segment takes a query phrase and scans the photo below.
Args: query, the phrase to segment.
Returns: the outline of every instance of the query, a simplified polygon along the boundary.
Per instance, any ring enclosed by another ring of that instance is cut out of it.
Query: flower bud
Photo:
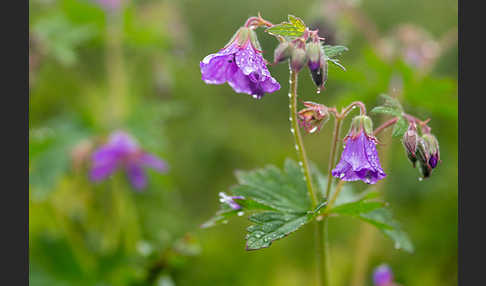
[[[440,159],[439,145],[438,141],[434,135],[430,134],[424,134],[422,137],[424,140],[428,148],[428,164],[429,164],[431,168],[436,168],[437,164]]]
[[[292,50],[291,59],[291,67],[294,71],[299,72],[306,63],[307,61],[307,56],[305,50],[305,46],[302,46],[298,45]]]
[[[299,125],[308,133],[313,133],[320,130],[325,123],[329,118],[328,108],[323,105],[308,101],[303,103],[307,107],[298,112]]]
[[[428,146],[425,141],[421,136],[418,140],[418,143],[416,153],[419,164],[419,170],[422,176],[425,178],[429,177],[432,170],[432,169],[428,162],[429,162],[429,150]]]
[[[408,129],[404,134],[402,138],[402,143],[405,149],[408,158],[411,162],[414,168],[417,160],[416,152],[417,150],[418,140],[419,136],[416,129],[416,125],[413,121],[411,124],[410,122]]]
[[[282,42],[277,46],[277,47],[274,52],[274,64],[279,63],[286,60],[291,56],[293,48],[293,46],[290,42],[286,41]]]
[[[306,52],[308,59],[308,66],[311,73],[312,78],[314,82],[318,88],[322,88],[327,78],[327,63],[324,52],[323,48],[319,42],[311,42],[306,45]]]

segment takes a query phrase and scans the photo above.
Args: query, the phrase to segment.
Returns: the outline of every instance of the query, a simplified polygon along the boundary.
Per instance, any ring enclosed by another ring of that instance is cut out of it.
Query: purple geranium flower
[[[383,179],[386,175],[382,169],[379,160],[376,148],[376,143],[374,138],[370,137],[362,130],[356,136],[347,136],[345,139],[345,145],[341,157],[341,159],[334,170],[332,170],[332,175],[344,181],[352,181],[361,180],[369,184],[374,184],[379,180]]]
[[[220,192],[219,194],[220,198],[220,202],[229,205],[233,210],[237,210],[241,209],[241,206],[237,204],[234,200],[237,199],[244,199],[244,197],[242,196],[229,196],[224,193],[225,192]]]
[[[96,182],[101,181],[112,175],[115,170],[120,167],[124,169],[131,183],[136,189],[140,190],[146,187],[147,183],[147,179],[144,167],[148,167],[152,168],[160,173],[166,172],[168,168],[167,164],[162,160],[156,156],[147,153],[143,151],[133,137],[126,133],[121,131],[116,131],[110,135],[107,143],[96,150],[92,156],[92,165],[90,175],[91,180]]]
[[[373,282],[375,286],[390,286],[394,285],[393,282],[393,274],[390,268],[390,267],[385,264],[383,264],[375,268],[373,275]]]
[[[265,93],[271,93],[280,89],[280,85],[270,74],[260,50],[258,49],[259,45],[256,39],[256,35],[254,31],[246,27],[242,27],[228,45],[215,54],[211,54],[205,57],[200,63],[200,67],[203,81],[209,84],[222,84],[226,82],[238,93],[247,93],[258,99],[262,98]]]

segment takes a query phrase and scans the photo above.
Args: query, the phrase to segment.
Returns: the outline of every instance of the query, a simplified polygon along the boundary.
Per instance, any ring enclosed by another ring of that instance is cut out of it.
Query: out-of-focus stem
[[[399,118],[397,117],[396,117],[387,121],[374,130],[373,135],[375,136],[388,127],[391,126],[397,122]]]

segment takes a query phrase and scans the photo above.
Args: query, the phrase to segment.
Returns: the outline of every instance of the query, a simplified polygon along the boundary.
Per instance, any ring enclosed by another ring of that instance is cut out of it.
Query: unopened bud
[[[322,88],[324,84],[327,79],[327,63],[324,52],[323,48],[319,42],[309,42],[306,47],[306,52],[308,59],[308,66],[311,73],[312,78],[314,82],[318,88]]]
[[[416,125],[413,121],[411,124],[410,122],[408,129],[404,134],[402,138],[402,143],[405,148],[406,153],[408,158],[411,162],[414,167],[417,160],[417,156],[416,154],[419,136],[416,129]]]
[[[286,60],[291,56],[293,48],[293,46],[290,42],[286,41],[282,42],[277,46],[277,47],[274,52],[274,64],[279,63]]]
[[[306,108],[299,111],[298,116],[300,126],[308,133],[313,133],[320,130],[325,123],[329,118],[328,108],[324,105],[308,101],[309,102],[304,102],[304,106],[306,106]]]
[[[440,159],[439,145],[438,141],[434,135],[430,134],[424,134],[422,137],[424,141],[428,148],[428,164],[429,164],[431,168],[436,168],[437,164]]]
[[[432,170],[432,169],[428,162],[429,162],[429,149],[427,144],[424,139],[421,136],[418,140],[417,151],[416,153],[419,164],[419,170],[422,176],[425,178],[429,177]]]
[[[304,46],[300,48],[298,44],[292,51],[291,58],[291,68],[296,72],[300,71],[307,61],[307,57]]]

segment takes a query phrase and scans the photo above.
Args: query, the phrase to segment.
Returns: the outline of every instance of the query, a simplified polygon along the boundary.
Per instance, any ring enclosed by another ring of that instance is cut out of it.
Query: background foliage
[[[347,71],[330,64],[327,90],[317,96],[309,75],[303,72],[299,86],[300,100],[310,100],[341,107],[355,100],[363,100],[370,110],[381,103],[379,93],[396,95],[407,112],[432,120],[430,125],[440,142],[442,162],[429,179],[418,182],[417,170],[411,168],[398,138],[391,139],[391,129],[384,133],[379,151],[387,177],[381,190],[416,248],[413,254],[394,250],[392,242],[382,235],[375,235],[366,269],[367,285],[373,267],[384,262],[391,266],[399,283],[405,285],[457,285],[457,43],[453,40],[457,23],[457,1],[380,0],[352,1],[269,1],[181,0],[127,1],[118,17],[102,9],[95,0],[30,0],[30,116],[29,149],[30,188],[29,213],[30,281],[34,285],[308,285],[313,279],[313,240],[311,227],[306,226],[265,250],[246,252],[244,238],[249,221],[244,217],[236,217],[233,223],[209,229],[198,228],[219,208],[218,193],[237,183],[233,171],[260,168],[270,164],[282,167],[286,158],[296,158],[288,123],[288,67],[284,64],[271,67],[272,75],[283,85],[281,90],[258,101],[243,94],[235,94],[229,86],[207,86],[201,81],[198,63],[204,56],[221,48],[246,18],[259,12],[273,23],[284,21],[289,13],[302,18],[306,24],[319,28],[331,44],[345,45],[350,49],[339,58]],[[96,146],[114,129],[123,129],[134,135],[145,149],[160,156],[170,163],[171,170],[166,176],[151,172],[149,186],[144,192],[136,193],[121,173],[103,183],[94,185],[87,178],[84,146]],[[333,285],[349,285],[355,262],[361,224],[358,220],[340,218],[329,220]],[[419,26],[443,49],[432,64],[414,65],[399,55],[405,45],[395,42],[404,24]],[[321,133],[304,137],[311,160],[323,171],[327,167],[331,128],[325,125]],[[277,41],[258,31],[265,58],[271,61]],[[387,116],[372,115],[376,125]],[[355,183],[356,189],[364,189],[363,184]]]

